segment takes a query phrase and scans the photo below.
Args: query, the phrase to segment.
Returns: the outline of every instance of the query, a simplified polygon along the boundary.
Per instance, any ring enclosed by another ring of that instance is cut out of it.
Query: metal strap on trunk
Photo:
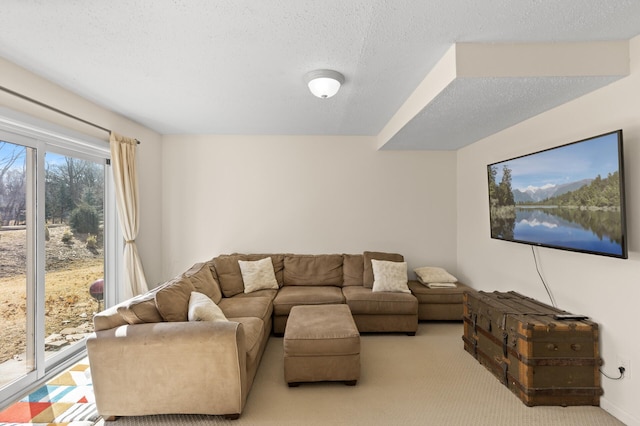
[[[508,356],[508,340],[509,336],[508,333],[504,332],[503,331],[502,347],[503,351],[503,355],[506,359]]]
[[[508,386],[509,382],[509,378],[508,365],[506,362],[502,361],[501,365],[503,373],[503,378],[502,380],[504,385],[507,386]]]

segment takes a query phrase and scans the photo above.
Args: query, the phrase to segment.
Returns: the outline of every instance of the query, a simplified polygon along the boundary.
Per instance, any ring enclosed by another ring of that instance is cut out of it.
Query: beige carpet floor
[[[271,337],[243,413],[239,420],[229,421],[217,416],[186,415],[172,415],[120,418],[113,422],[108,422],[107,426],[179,425],[278,425],[323,425],[503,425],[588,426],[623,425],[619,421],[598,407],[527,407],[463,349],[461,323],[421,323],[416,336],[375,334],[361,336],[361,378],[356,387],[349,387],[339,383],[304,384],[296,388],[289,388],[284,381],[282,338]]]

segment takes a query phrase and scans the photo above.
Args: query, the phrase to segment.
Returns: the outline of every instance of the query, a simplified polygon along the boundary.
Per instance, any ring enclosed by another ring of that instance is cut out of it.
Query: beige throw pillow
[[[438,267],[422,267],[414,269],[414,271],[418,277],[419,281],[424,284],[431,283],[454,283],[458,281],[457,278],[447,272],[444,268]]]
[[[193,291],[191,294],[189,302],[188,315],[188,321],[228,321],[222,310],[207,296],[205,294]]]
[[[407,270],[407,263],[405,262],[381,261],[373,259],[371,260],[374,278],[372,292],[392,292],[411,293],[408,287]]]
[[[270,257],[267,257],[263,259],[255,261],[246,261],[238,260],[238,262],[241,272],[244,285],[244,294],[266,289],[278,289],[279,287],[275,275],[273,263]]]

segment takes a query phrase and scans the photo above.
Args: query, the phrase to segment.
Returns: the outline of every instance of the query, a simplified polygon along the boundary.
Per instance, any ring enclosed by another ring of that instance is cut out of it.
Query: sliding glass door
[[[2,307],[0,314],[0,404],[38,381],[66,361],[84,351],[85,337],[93,331],[92,315],[104,308],[103,301],[111,287],[105,273],[106,254],[113,253],[114,232],[115,227],[113,197],[108,184],[109,170],[106,162],[107,144],[97,150],[85,145],[75,145],[63,140],[59,143],[7,132],[0,130],[0,303]]]
[[[34,203],[28,203],[28,190],[32,185],[32,161],[26,161],[33,155],[33,150],[22,145],[0,140],[0,300],[2,307],[0,318],[0,386],[4,386],[32,372],[35,366],[34,338],[34,286],[33,275],[27,266],[33,239],[33,224],[31,218]]]
[[[68,155],[45,152],[45,218],[44,323],[45,337],[44,341],[45,359],[62,356],[79,345],[83,345],[85,336],[93,331],[92,316],[100,310],[103,297],[104,263],[104,159],[101,163]]]

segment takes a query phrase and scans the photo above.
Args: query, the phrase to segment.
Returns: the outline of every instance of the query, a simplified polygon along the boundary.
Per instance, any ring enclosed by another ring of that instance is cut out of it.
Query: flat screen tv
[[[491,235],[494,239],[627,259],[627,246],[624,185],[622,129],[572,143],[488,165],[488,177]]]

